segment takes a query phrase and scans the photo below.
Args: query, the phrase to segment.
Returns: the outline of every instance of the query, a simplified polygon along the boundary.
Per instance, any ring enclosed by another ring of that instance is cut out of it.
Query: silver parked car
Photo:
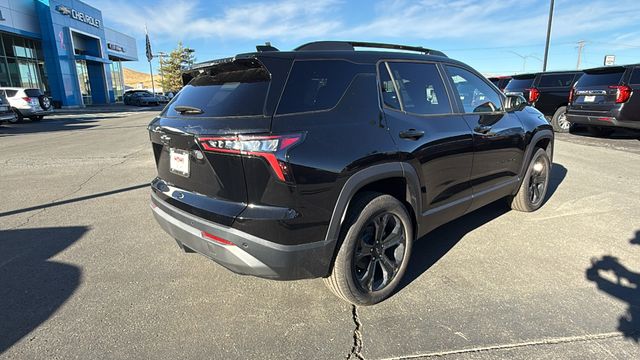
[[[45,115],[52,114],[53,110],[50,100],[40,89],[34,88],[2,87],[4,88],[0,88],[0,95],[6,96],[11,107],[16,116],[15,120],[9,122],[17,122],[21,121],[25,118],[28,118],[33,121],[37,121],[42,120]]]
[[[8,100],[3,94],[0,90],[0,124],[1,124],[6,121],[13,123],[16,122],[17,117],[14,111],[12,110]]]

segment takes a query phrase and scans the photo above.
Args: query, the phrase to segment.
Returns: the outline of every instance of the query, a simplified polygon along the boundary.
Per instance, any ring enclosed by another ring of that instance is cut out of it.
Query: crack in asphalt
[[[122,161],[102,167],[96,171],[80,184],[78,186],[75,190],[69,193],[52,200],[48,203],[54,203],[74,195],[81,191],[85,185],[103,171],[110,168],[123,164],[137,154],[146,149],[142,148],[137,150],[123,156]],[[32,214],[27,217],[24,221],[8,230],[14,230],[23,227],[29,223],[31,219],[38,215],[43,213],[48,210],[48,208],[44,208]]]
[[[352,305],[352,314],[353,320],[355,324],[355,328],[353,332],[353,345],[350,353],[346,357],[346,359],[352,359],[365,360],[365,358],[362,354],[363,345],[362,328],[362,324],[360,320],[356,305]]]
[[[569,343],[592,341],[615,338],[621,338],[625,335],[620,332],[612,332],[610,333],[606,333],[575,336],[551,338],[534,341],[488,346],[438,352],[387,358],[387,360],[397,360],[422,359],[452,355],[458,355],[470,353],[486,352],[500,350],[505,350],[517,348],[531,347],[543,345],[553,345]]]

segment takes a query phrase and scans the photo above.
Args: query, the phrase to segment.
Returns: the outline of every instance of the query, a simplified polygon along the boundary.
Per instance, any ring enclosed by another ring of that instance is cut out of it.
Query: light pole
[[[543,60],[533,54],[526,55],[522,55],[514,51],[508,51],[511,53],[523,59],[523,73],[526,72],[526,64],[527,58],[532,58],[542,62]]]
[[[547,67],[548,54],[550,42],[550,38],[551,32],[552,22],[554,7],[554,0],[550,0],[550,7],[548,19],[548,25],[547,29],[546,42],[544,55],[543,66],[543,72],[545,72]]]

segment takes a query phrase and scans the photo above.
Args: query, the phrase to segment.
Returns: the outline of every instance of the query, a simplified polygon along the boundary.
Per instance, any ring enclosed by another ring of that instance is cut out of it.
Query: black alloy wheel
[[[361,290],[369,292],[378,291],[386,287],[395,277],[403,261],[406,237],[402,223],[398,216],[391,213],[385,212],[371,219],[360,234],[353,261],[354,276]]]

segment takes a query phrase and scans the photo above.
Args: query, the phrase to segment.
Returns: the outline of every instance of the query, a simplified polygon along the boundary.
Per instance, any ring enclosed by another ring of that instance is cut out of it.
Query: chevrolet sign
[[[64,5],[59,5],[54,9],[63,15],[67,15],[76,20],[98,28],[100,28],[101,22],[100,20],[86,14]]]

